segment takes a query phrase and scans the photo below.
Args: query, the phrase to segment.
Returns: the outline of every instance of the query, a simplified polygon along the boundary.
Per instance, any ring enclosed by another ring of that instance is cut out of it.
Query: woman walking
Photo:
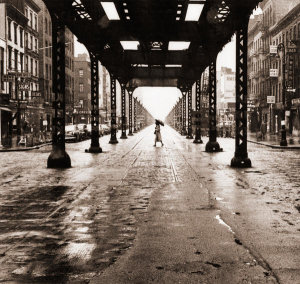
[[[155,137],[155,142],[154,146],[156,147],[156,143],[159,142],[161,142],[162,147],[165,144],[163,144],[160,130],[160,126],[161,122],[157,120],[155,122],[156,126],[155,124],[155,133],[154,131]]]

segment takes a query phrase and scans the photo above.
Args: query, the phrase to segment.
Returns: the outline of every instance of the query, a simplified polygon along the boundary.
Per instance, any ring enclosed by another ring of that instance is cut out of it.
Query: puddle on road
[[[219,223],[227,228],[231,233],[235,234],[231,227],[223,221],[223,219],[219,216],[221,215],[218,215],[214,218],[217,219]]]

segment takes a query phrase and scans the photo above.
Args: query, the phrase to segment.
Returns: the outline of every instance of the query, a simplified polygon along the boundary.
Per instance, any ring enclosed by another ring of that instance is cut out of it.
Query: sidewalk
[[[300,149],[300,142],[299,144],[300,139],[298,137],[294,137],[293,142],[293,144],[290,143],[290,137],[287,136],[287,140],[288,144],[287,146],[280,146],[280,135],[268,134],[266,136],[264,140],[257,138],[256,133],[248,131],[248,137],[247,141],[253,143],[265,146],[270,147],[274,149],[285,149],[296,150]]]

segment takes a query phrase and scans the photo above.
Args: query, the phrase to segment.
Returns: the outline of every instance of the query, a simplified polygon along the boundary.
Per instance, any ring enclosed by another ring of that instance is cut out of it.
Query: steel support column
[[[196,125],[195,138],[193,142],[193,143],[198,144],[202,144],[203,142],[201,138],[201,79],[200,79],[196,81],[196,91],[195,98],[196,114],[195,123]]]
[[[99,89],[99,80],[98,65],[98,61],[96,57],[93,53],[90,53],[91,69],[91,143],[90,148],[85,152],[96,153],[101,153],[102,151],[99,142]]]
[[[217,94],[216,91],[216,59],[214,59],[209,66],[209,119],[209,140],[206,145],[205,150],[207,152],[217,152],[222,150],[219,145],[217,141],[216,119]]]
[[[185,136],[186,134],[187,136],[186,125],[186,95],[188,91],[186,90],[181,90],[182,92],[182,124],[181,135]]]
[[[137,98],[134,98],[134,133],[137,133]]]
[[[231,167],[251,167],[251,161],[248,157],[247,146],[247,62],[248,26],[248,18],[237,32],[236,37],[236,114],[235,149],[235,153],[234,157],[231,161]]]
[[[131,87],[127,88],[127,89],[129,96],[129,131],[128,136],[133,136],[133,132],[132,119],[132,107],[133,109],[132,101],[134,88],[130,88]]]
[[[188,108],[187,112],[188,122],[188,132],[186,138],[189,139],[193,139],[192,128],[192,85],[188,90],[187,95],[188,93]]]
[[[121,132],[122,130],[120,139],[126,139],[128,138],[126,134],[127,117],[126,116],[126,89],[125,84],[122,83],[121,86]]]
[[[48,158],[47,163],[47,168],[67,168],[71,167],[71,161],[69,156],[65,150],[65,25],[60,21],[59,21],[54,14],[52,17],[52,43],[53,85],[53,91],[55,95],[53,104],[54,112],[54,116],[52,126],[52,151]]]
[[[180,133],[181,133],[183,127],[182,126],[182,116],[183,118],[182,111],[183,111],[182,108],[183,104],[182,102],[182,98],[180,98],[179,101],[178,105],[179,107],[179,123],[177,131]]]
[[[109,143],[112,144],[117,144],[118,142],[116,135],[117,130],[116,111],[116,79],[112,73],[111,76],[111,135]]]

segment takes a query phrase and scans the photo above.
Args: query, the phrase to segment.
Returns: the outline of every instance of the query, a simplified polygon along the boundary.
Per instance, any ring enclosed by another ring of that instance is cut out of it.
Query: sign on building
[[[270,45],[270,54],[277,54],[277,45]]]
[[[278,77],[278,69],[270,69],[270,77]]]
[[[275,104],[275,96],[267,96],[267,103],[270,104]]]

